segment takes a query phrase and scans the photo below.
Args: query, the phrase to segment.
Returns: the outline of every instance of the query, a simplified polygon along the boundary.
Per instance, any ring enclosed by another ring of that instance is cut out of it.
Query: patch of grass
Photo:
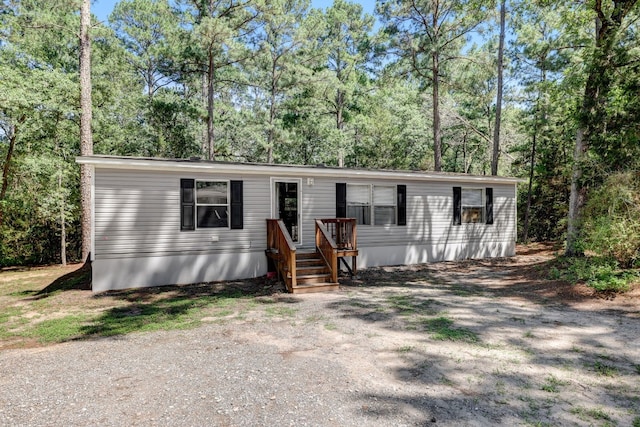
[[[439,378],[439,382],[444,385],[451,386],[455,385],[454,384],[454,382],[448,378],[443,375]]]
[[[589,418],[597,420],[613,421],[610,415],[601,408],[587,408],[578,406],[571,409],[570,412],[575,415],[576,415],[581,419],[587,422]]]
[[[326,330],[328,330],[332,331],[337,329],[337,326],[335,324],[331,323],[326,323],[324,326]]]
[[[460,341],[472,343],[480,342],[477,334],[472,331],[465,328],[457,328],[453,327],[453,320],[443,316],[435,318],[425,319],[422,323],[427,331],[432,333],[432,338],[438,340]]]
[[[275,306],[273,307],[267,307],[265,310],[266,314],[273,317],[293,317],[297,311],[297,310],[289,307]]]
[[[640,374],[640,364],[635,364],[633,365],[635,370],[637,374]]]
[[[5,307],[0,313],[0,339],[5,338],[9,338],[15,334],[9,331],[17,324],[25,323],[19,319],[23,312],[21,308],[17,307]]]
[[[568,384],[568,382],[562,381],[556,377],[552,375],[549,375],[546,379],[544,384],[542,385],[541,389],[544,391],[552,393],[559,393],[559,386],[563,386]]]
[[[387,299],[393,309],[394,309],[402,314],[407,315],[415,313],[416,311],[413,300],[415,298],[405,295],[395,295],[389,297]]]
[[[535,336],[532,331],[528,331],[524,333],[523,337],[526,338],[535,338]]]
[[[322,315],[310,315],[305,318],[305,323],[315,323],[324,320],[325,317]]]
[[[457,296],[463,296],[461,297],[472,296],[476,294],[476,293],[472,291],[467,289],[461,288],[455,287],[457,288],[453,288],[452,293]]]
[[[618,370],[615,366],[608,365],[599,361],[595,361],[594,368],[595,372],[603,376],[612,377],[616,376],[618,374]]]
[[[21,315],[22,313],[22,309],[18,307],[4,307],[0,313],[0,325],[4,324],[9,322],[10,319]]]
[[[57,342],[62,342],[82,337],[84,333],[83,331],[89,316],[83,315],[70,315],[61,318],[51,319],[38,323],[34,327],[30,329],[27,335],[35,338],[44,343]]]
[[[411,352],[414,348],[413,346],[409,345],[404,345],[406,346],[399,347],[396,351],[400,353],[406,353]]]
[[[201,311],[207,300],[192,299],[180,299],[164,300],[153,303],[143,304],[136,304],[110,309],[81,330],[85,335],[110,336],[128,334],[134,332],[179,329],[183,329],[198,326],[201,322]]]
[[[37,294],[39,290],[23,290],[21,291],[17,291],[9,293],[6,295],[13,297],[19,297],[32,296]]]
[[[632,423],[632,427],[640,427],[640,417],[636,417],[636,419],[635,417]]]

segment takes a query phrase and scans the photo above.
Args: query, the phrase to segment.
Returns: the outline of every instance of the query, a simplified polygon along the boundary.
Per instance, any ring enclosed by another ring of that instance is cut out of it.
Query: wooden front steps
[[[296,251],[296,285],[291,287],[290,292],[295,293],[302,293],[321,292],[339,289],[339,283],[331,283],[331,275],[329,269],[325,264],[320,253],[316,251]]]

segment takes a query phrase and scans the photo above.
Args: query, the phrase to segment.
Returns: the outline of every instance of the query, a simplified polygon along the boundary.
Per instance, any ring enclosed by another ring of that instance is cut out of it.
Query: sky
[[[95,15],[102,21],[106,21],[118,0],[96,0],[92,2],[91,11]],[[375,7],[375,0],[351,0],[355,3],[360,3],[363,7],[364,12],[368,13],[373,15]],[[312,7],[324,9],[331,6],[333,4],[333,0],[311,0]]]

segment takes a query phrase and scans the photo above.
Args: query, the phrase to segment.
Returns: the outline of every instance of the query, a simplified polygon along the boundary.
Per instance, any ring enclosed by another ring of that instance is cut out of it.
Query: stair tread
[[[318,282],[316,283],[307,283],[297,284],[296,287],[315,287],[332,286],[336,286],[340,284],[336,282]]]
[[[329,276],[329,274],[328,272],[326,273],[322,273],[302,274],[296,274],[296,279],[313,278],[325,277]]]

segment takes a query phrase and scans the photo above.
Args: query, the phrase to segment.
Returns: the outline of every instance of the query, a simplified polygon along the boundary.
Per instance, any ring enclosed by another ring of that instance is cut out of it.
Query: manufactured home
[[[78,157],[77,162],[93,166],[92,265],[94,291],[260,277],[272,271],[284,280],[290,292],[303,292],[336,288],[339,269],[355,273],[359,269],[374,266],[409,264],[473,258],[514,256],[515,252],[517,179],[513,178],[429,172],[355,169],[329,167],[235,163],[189,159],[178,160],[103,156]]]

